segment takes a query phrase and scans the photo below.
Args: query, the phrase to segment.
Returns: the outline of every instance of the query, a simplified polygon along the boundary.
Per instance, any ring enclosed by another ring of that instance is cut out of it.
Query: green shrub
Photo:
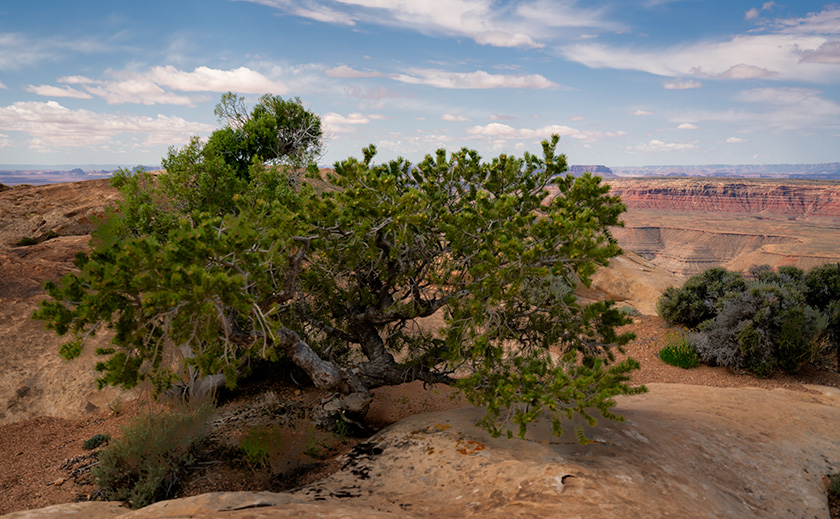
[[[99,454],[100,463],[94,472],[97,482],[109,499],[125,501],[133,508],[140,508],[169,496],[178,480],[179,472],[194,461],[193,452],[194,445],[204,436],[205,423],[214,409],[210,404],[191,411],[179,409],[163,412],[149,412],[139,415],[127,426],[122,429],[122,435],[112,441]]]
[[[828,492],[835,497],[840,498],[840,474],[837,474],[830,476],[829,481],[828,488]]]
[[[693,338],[693,343],[702,361],[708,364],[724,366],[740,371],[748,371],[759,377],[766,377],[778,370],[793,373],[815,356],[821,336],[828,324],[827,317],[806,304],[801,293],[792,285],[757,282],[750,285],[746,291],[725,297],[715,318],[703,326]]]
[[[247,464],[254,468],[264,468],[271,465],[271,461],[276,458],[282,453],[283,443],[280,430],[278,426],[275,425],[271,426],[255,426],[250,428],[243,437],[240,444],[240,451]]]
[[[804,365],[817,359],[820,350],[826,343],[840,350],[840,265],[829,265],[817,268],[807,273],[796,267],[784,266],[775,271],[765,265],[751,268],[746,278],[721,268],[714,268],[689,279],[682,288],[669,288],[657,302],[657,309],[666,322],[696,329],[689,339],[702,362],[748,372],[760,377],[767,377],[778,371],[794,373]]]
[[[736,272],[732,272],[720,267],[715,267],[688,279],[681,288],[669,287],[660,298],[657,303],[657,311],[669,324],[695,328],[705,321],[714,318],[717,313],[719,301],[728,294],[743,292],[747,285],[741,274]]]
[[[30,246],[35,245],[39,242],[37,240],[31,237],[23,237],[18,241],[16,245],[19,246]]]
[[[106,434],[96,434],[90,438],[83,443],[83,448],[86,450],[91,450],[96,448],[100,446],[105,443],[109,442],[110,436]]]
[[[659,352],[659,358],[665,363],[685,369],[689,369],[695,367],[699,364],[699,357],[695,349],[682,332],[671,332],[666,337],[666,344]]]

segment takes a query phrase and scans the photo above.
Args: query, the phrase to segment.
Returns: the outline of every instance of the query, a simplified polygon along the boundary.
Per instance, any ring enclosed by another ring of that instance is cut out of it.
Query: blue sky
[[[0,164],[158,164],[170,145],[183,146],[191,135],[208,136],[219,124],[212,112],[222,93],[233,90],[253,103],[263,92],[299,98],[324,120],[329,135],[323,165],[354,155],[371,142],[378,147],[380,161],[400,156],[416,161],[439,148],[473,148],[488,156],[539,151],[539,141],[557,132],[570,163],[616,166],[675,164],[811,163],[840,161],[840,5],[813,1],[593,0],[189,0],[103,1],[9,0],[0,4]]]

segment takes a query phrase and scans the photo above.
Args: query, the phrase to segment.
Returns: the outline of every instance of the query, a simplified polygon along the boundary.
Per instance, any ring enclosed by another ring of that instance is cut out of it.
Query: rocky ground
[[[305,402],[319,395],[283,382],[278,383],[265,376],[256,381],[237,396],[228,398],[220,411],[211,439],[205,448],[210,450],[195,471],[185,476],[173,498],[222,491],[279,491],[311,483],[336,471],[341,465],[333,458],[350,450],[362,440],[319,431],[304,419],[286,423],[284,441],[288,446],[288,457],[278,461],[274,475],[247,466],[236,454],[237,441],[245,428],[258,424],[272,423],[266,407],[286,405],[291,401]],[[92,498],[95,490],[85,466],[94,462],[82,445],[95,434],[119,434],[120,427],[150,404],[142,397],[101,409],[84,418],[70,419],[38,417],[0,426],[0,452],[6,453],[5,463],[0,464],[0,514]],[[640,361],[643,367],[634,375],[634,381],[644,384],[665,383],[728,388],[786,389],[808,395],[819,395],[814,385],[840,388],[840,373],[810,368],[795,376],[778,375],[767,379],[758,379],[748,375],[736,375],[722,368],[701,367],[685,370],[664,364],[656,356],[668,331],[659,317],[639,316],[634,324],[627,327],[638,336],[626,349],[626,353]],[[463,401],[450,399],[448,389],[442,387],[426,390],[419,383],[379,390],[368,418],[372,431],[417,413],[457,408],[466,405]],[[321,451],[315,456],[300,453],[307,450],[308,445]],[[761,415],[754,415],[755,424],[765,421]]]

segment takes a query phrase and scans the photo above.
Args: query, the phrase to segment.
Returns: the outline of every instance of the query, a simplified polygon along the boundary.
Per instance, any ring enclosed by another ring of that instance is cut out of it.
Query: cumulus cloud
[[[59,82],[67,84],[77,85],[89,94],[103,99],[107,104],[120,104],[133,103],[147,105],[166,104],[190,106],[194,103],[190,97],[178,94],[165,90],[148,77],[136,76],[116,81],[95,80],[81,76],[70,76],[59,78]]]
[[[652,112],[643,110],[641,109],[637,109],[629,113],[630,115],[637,116],[645,116],[652,115]]]
[[[83,76],[67,76],[59,78],[57,82],[78,87],[41,85],[37,86],[31,85],[27,90],[41,95],[55,97],[71,97],[88,99],[94,96],[101,98],[109,104],[119,104],[134,103],[147,105],[164,104],[191,106],[195,103],[192,97],[178,93],[211,92],[263,93],[270,92],[276,94],[284,94],[289,90],[282,82],[270,79],[261,73],[245,67],[229,70],[215,69],[202,66],[190,71],[184,71],[171,66],[157,66],[144,72],[126,71],[111,73],[117,79],[109,80],[95,79]]]
[[[514,120],[517,118],[516,117],[512,115],[502,114],[498,114],[494,113],[489,116],[489,120],[493,121],[502,120]]]
[[[835,65],[840,64],[840,40],[830,40],[832,41],[827,41],[818,47],[817,49],[800,51],[801,56],[800,61],[804,63],[810,63],[833,64]]]
[[[631,152],[658,153],[664,152],[694,150],[698,148],[695,143],[682,143],[666,142],[655,139],[645,143],[635,146],[628,146],[626,149]]]
[[[627,135],[624,131],[608,132],[580,130],[575,128],[563,125],[549,125],[534,129],[524,128],[518,129],[504,123],[490,123],[486,125],[480,125],[469,128],[467,132],[470,136],[487,138],[494,141],[505,141],[525,139],[536,140],[544,139],[554,134],[565,136],[586,142],[593,142],[608,137],[613,137]]]
[[[9,87],[6,87],[1,81],[0,83],[0,89],[6,89]]]
[[[743,143],[747,142],[747,140],[742,138],[736,137],[730,137],[725,140],[726,143]]]
[[[780,75],[780,73],[755,66],[743,64],[739,64],[731,67],[725,71],[719,74],[709,74],[708,77],[713,77],[727,79],[770,79]],[[698,71],[699,75],[704,73]]]
[[[470,118],[464,115],[452,114],[446,113],[441,116],[441,120],[451,122],[466,122],[470,120]]]
[[[411,84],[418,84],[448,89],[482,89],[505,88],[537,89],[556,88],[561,86],[539,74],[515,75],[491,74],[480,70],[468,73],[451,72],[438,69],[425,69],[415,68],[407,71],[403,74],[397,74],[390,77],[394,80]]]
[[[697,126],[691,123],[680,123],[677,128],[681,130],[693,130],[698,128]]]
[[[359,125],[369,124],[371,119],[360,113],[351,113],[346,116],[333,112],[322,115],[322,120],[328,132],[335,133],[352,133],[356,131],[352,126]]]
[[[664,82],[663,87],[668,90],[680,90],[701,88],[703,84],[698,81],[691,79],[687,80],[681,79],[675,79],[673,80]]]
[[[281,82],[272,80],[264,75],[247,67],[241,67],[230,70],[213,69],[205,66],[197,67],[191,72],[179,70],[172,66],[153,67],[147,76],[155,83],[181,92],[226,92],[231,91],[241,93],[262,94],[268,92],[275,94],[285,94],[290,89]]]
[[[185,143],[192,134],[212,131],[213,127],[207,124],[191,122],[178,117],[161,115],[155,117],[99,113],[86,110],[71,110],[54,101],[46,102],[20,102],[4,107],[0,107],[0,127],[7,130],[23,132],[31,136],[30,147],[39,150],[46,150],[65,147],[89,147],[113,143],[121,134],[130,134],[141,137],[145,145]]]
[[[760,31],[718,39],[651,49],[639,47],[624,47],[591,42],[580,42],[564,46],[559,49],[567,59],[595,68],[638,70],[667,77],[704,78],[739,80],[756,78],[821,82],[836,82],[840,77],[840,63],[834,62],[839,50],[834,43],[840,33],[840,6],[828,6],[822,11],[798,18],[781,19],[764,25]]]
[[[760,16],[762,11],[768,11],[773,9],[776,5],[774,1],[770,1],[762,4],[761,8],[753,8],[746,11],[745,15],[745,19],[750,20],[754,19]]]
[[[91,99],[93,96],[87,93],[80,91],[68,86],[62,87],[47,85],[29,85],[23,90],[45,97],[63,97],[81,99]]]
[[[288,14],[327,23],[350,25],[362,23],[397,27],[430,35],[469,38],[480,44],[500,47],[539,48],[545,46],[542,40],[553,38],[562,33],[561,29],[582,29],[619,30],[621,25],[607,20],[603,9],[580,7],[578,0],[528,0],[517,3],[516,7],[501,5],[493,0],[298,0],[242,0],[270,6]]]

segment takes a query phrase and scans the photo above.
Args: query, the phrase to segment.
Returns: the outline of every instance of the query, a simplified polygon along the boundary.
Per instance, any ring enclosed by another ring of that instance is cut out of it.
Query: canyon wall
[[[608,179],[612,194],[620,195],[628,210],[624,218],[626,227],[614,229],[614,234],[622,247],[636,253],[659,267],[681,276],[689,276],[718,265],[737,270],[746,270],[754,264],[793,265],[807,269],[825,263],[840,261],[840,182],[789,180],[682,178],[646,178],[642,179]]]
[[[667,211],[682,211],[724,213],[741,213],[778,215],[796,218],[811,217],[840,218],[840,182],[819,181],[730,179],[610,179],[611,193],[620,195],[628,209],[649,209]]]

